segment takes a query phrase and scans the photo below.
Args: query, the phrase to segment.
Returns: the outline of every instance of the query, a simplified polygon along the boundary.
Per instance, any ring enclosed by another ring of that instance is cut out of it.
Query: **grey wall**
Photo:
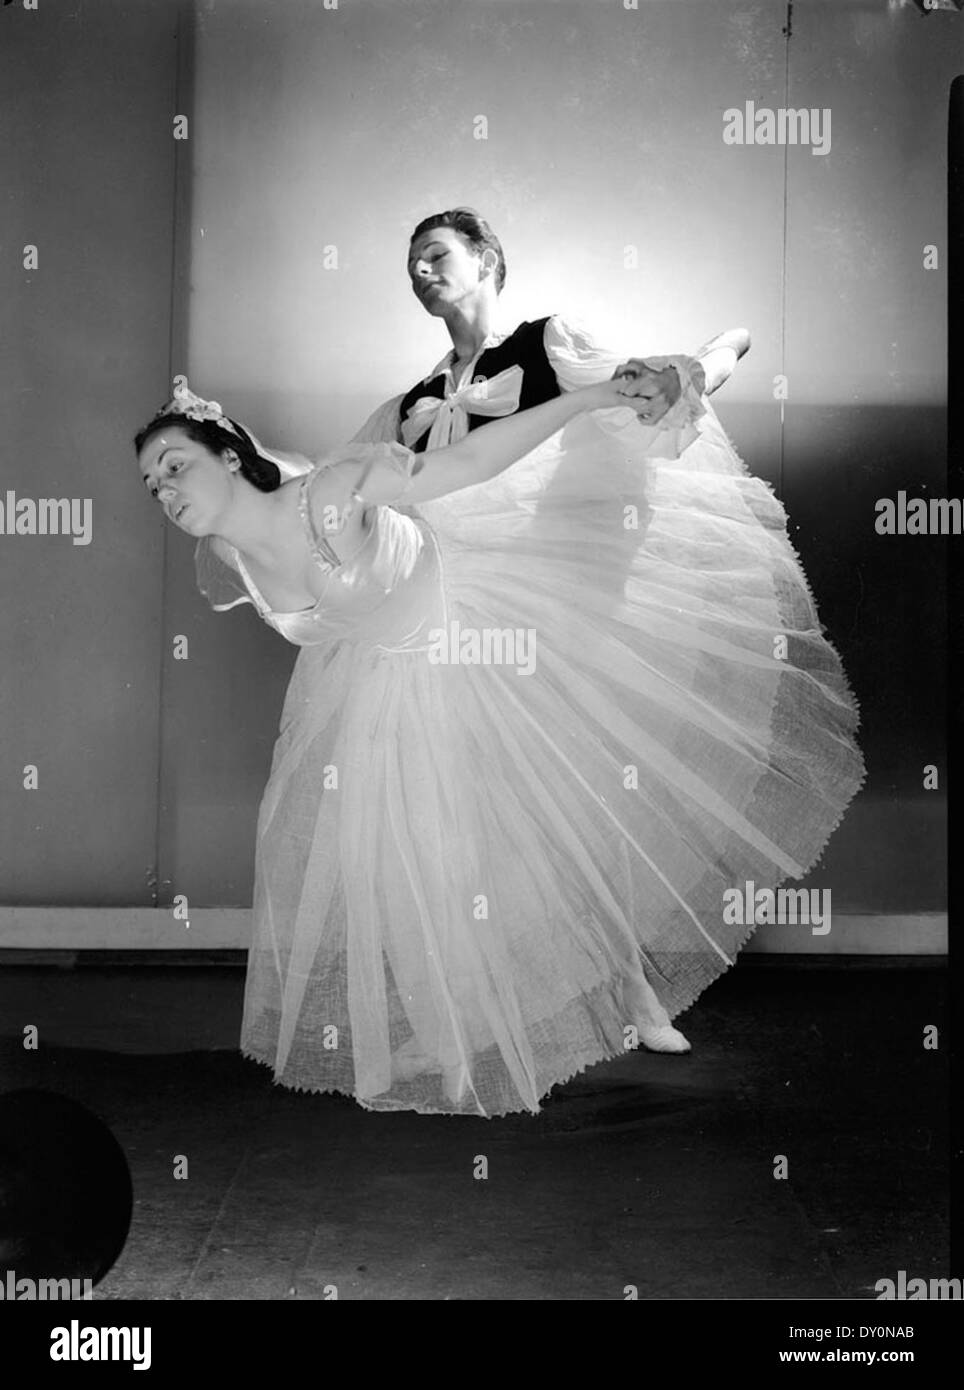
[[[3,615],[3,899],[15,903],[151,903],[147,866],[155,865],[161,903],[186,892],[194,906],[250,903],[254,823],[293,651],[245,609],[215,616],[194,589],[189,539],[168,533],[139,492],[127,451],[130,432],[163,398],[172,369],[279,445],[321,452],[345,440],[377,402],[422,375],[448,344],[411,298],[403,272],[408,230],[426,212],[464,200],[482,208],[503,236],[510,265],[503,307],[508,322],[556,310],[581,316],[619,348],[687,350],[724,325],[748,324],[754,350],[715,403],[747,463],[781,490],[824,619],[862,703],[869,782],[814,875],[842,912],[927,912],[944,908],[944,794],[922,791],[922,764],[943,762],[943,540],[875,536],[874,501],[904,488],[944,495],[945,270],[923,271],[922,246],[943,241],[946,92],[959,63],[954,16],[876,4],[795,4],[789,41],[784,4],[653,0],[630,12],[612,1],[344,0],[336,12],[314,1],[199,3],[196,22],[191,137],[178,202],[173,201],[174,6],[81,4],[75,28],[53,15],[18,15],[5,53],[17,102],[12,242],[41,242],[41,271],[30,276],[4,258],[5,299],[16,306],[17,340],[4,346],[14,443],[9,472],[26,496],[71,488],[95,499],[95,544],[82,550],[59,538],[0,538],[5,591],[19,596]],[[745,102],[832,108],[833,152],[722,145],[722,111]],[[41,760],[41,792],[17,792],[20,767]],[[782,410],[771,389],[777,373],[787,374],[790,397]],[[339,270],[322,269],[321,247],[339,246]],[[471,139],[476,114],[489,116],[489,140]],[[174,635],[188,637],[190,660],[172,659]],[[625,270],[625,245],[639,246],[640,269]]]
[[[160,660],[163,631],[164,541],[129,476],[131,428],[154,403],[169,370],[174,165],[172,127],[176,10],[163,0],[77,0],[68,7],[42,3],[35,12],[14,4],[0,11],[0,84],[3,118],[3,242],[0,273],[3,330],[0,342],[0,395],[4,420],[0,497],[91,499],[92,543],[74,546],[69,536],[0,535],[0,892],[5,903],[149,904],[157,850]],[[38,790],[23,791],[24,765],[38,767]],[[23,269],[25,245],[38,247],[38,269]]]

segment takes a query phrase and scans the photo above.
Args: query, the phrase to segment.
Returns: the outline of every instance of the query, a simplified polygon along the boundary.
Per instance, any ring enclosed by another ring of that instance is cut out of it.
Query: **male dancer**
[[[409,248],[408,271],[414,293],[428,313],[443,320],[454,346],[421,382],[379,407],[354,438],[362,442],[397,440],[417,452],[444,446],[492,418],[536,405],[561,393],[621,374],[633,377],[632,394],[650,398],[645,423],[654,427],[674,405],[681,391],[676,369],[654,370],[641,357],[624,360],[557,315],[521,324],[509,335],[493,331],[497,297],[505,282],[506,266],[502,246],[488,223],[470,208],[461,207],[429,216],[414,229]],[[746,329],[733,329],[714,338],[697,351],[691,373],[696,385],[709,395],[723,384],[751,343]]]
[[[509,335],[494,331],[496,301],[505,281],[505,260],[501,245],[488,223],[471,208],[461,207],[429,216],[417,226],[410,241],[408,271],[414,293],[428,313],[444,321],[453,347],[422,381],[378,407],[354,438],[357,442],[397,441],[417,452],[444,447],[491,419],[539,404],[566,391],[621,375],[633,378],[632,395],[648,397],[649,405],[640,418],[652,428],[669,413],[682,391],[676,368],[655,369],[639,357],[625,360],[597,345],[587,333],[555,315],[521,324]],[[700,393],[709,395],[723,383],[751,343],[746,329],[734,329],[711,340],[690,361],[690,375]],[[691,1048],[647,984],[645,998],[636,1001],[640,1041],[649,1051],[687,1053]],[[660,452],[654,435],[654,453]]]

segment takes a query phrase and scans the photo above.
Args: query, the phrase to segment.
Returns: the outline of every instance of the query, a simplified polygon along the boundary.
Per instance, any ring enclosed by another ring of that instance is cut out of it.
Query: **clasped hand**
[[[669,366],[661,370],[654,369],[642,359],[631,358],[616,368],[611,382],[618,383],[618,393],[621,399],[614,403],[632,406],[643,423],[654,426],[675,404],[681,393],[681,384],[676,367]],[[695,358],[688,361],[691,380],[701,395],[706,386],[701,365]]]

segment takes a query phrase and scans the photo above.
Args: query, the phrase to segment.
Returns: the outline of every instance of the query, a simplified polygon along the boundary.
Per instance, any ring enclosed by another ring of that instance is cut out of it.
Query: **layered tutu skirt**
[[[296,660],[258,823],[253,935],[241,1047],[288,1087],[351,1094],[366,1108],[482,1115],[535,1110],[553,1086],[633,1045],[653,999],[672,1018],[729,967],[754,925],[725,910],[727,891],[797,879],[812,867],[863,779],[855,705],[837,654],[823,635],[811,593],[786,534],[786,513],[770,488],[746,471],[710,408],[678,459],[648,457],[636,419],[624,409],[585,416],[493,481],[405,512],[379,508],[382,604],[352,612],[350,596]]]

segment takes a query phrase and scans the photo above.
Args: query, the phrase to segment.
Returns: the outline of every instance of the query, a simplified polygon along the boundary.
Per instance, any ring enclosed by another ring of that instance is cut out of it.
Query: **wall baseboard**
[[[816,955],[945,955],[948,949],[947,913],[893,914],[844,914],[832,915],[831,931],[824,936],[813,935],[810,926],[789,924],[761,925],[745,948],[746,953]]]
[[[192,911],[188,923],[174,919],[171,908],[23,907],[0,907],[0,948],[32,950],[245,950],[249,944],[251,908],[203,908]],[[812,955],[941,955],[947,952],[947,915],[943,913],[914,914],[842,914],[833,916],[829,934],[815,936],[808,925],[761,925],[745,949],[749,953]]]

